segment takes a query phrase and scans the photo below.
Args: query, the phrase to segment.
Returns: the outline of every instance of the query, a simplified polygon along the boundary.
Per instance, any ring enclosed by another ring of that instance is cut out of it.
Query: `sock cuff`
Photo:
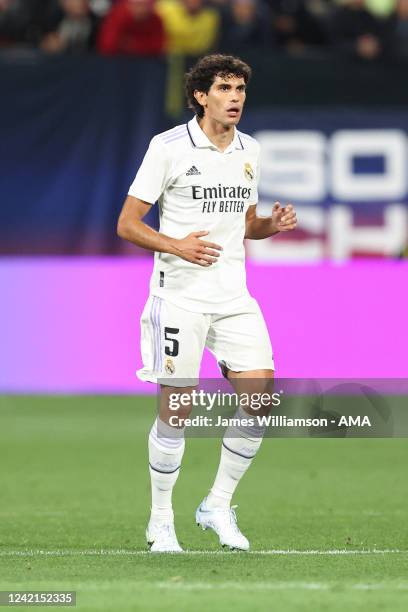
[[[159,476],[164,476],[168,477],[173,474],[176,479],[179,470],[184,452],[184,439],[180,441],[180,444],[176,447],[164,446],[162,438],[159,442],[156,442],[150,434],[148,445],[148,451],[150,468]]]
[[[157,418],[153,424],[149,434],[149,443],[152,443],[157,448],[166,452],[177,452],[185,445],[184,434],[184,428],[178,429],[171,426]]]
[[[158,417],[157,417],[155,422],[153,426],[155,426],[159,437],[163,437],[175,439],[184,439],[185,431],[185,427],[180,428],[174,427],[163,421]]]
[[[236,412],[235,417],[241,420],[253,419],[254,423],[250,425],[246,424],[241,424],[236,427],[243,437],[250,439],[256,439],[263,438],[267,426],[259,424],[256,416],[248,414],[243,408],[242,406],[239,406]]]

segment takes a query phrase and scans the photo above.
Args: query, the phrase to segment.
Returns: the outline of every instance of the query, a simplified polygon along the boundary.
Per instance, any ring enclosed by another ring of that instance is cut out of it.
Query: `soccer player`
[[[242,114],[251,70],[247,64],[233,56],[215,54],[202,57],[185,76],[185,90],[189,106],[196,115],[189,122],[157,135],[153,138],[130,189],[118,221],[118,236],[155,253],[154,267],[150,285],[150,294],[141,317],[141,349],[144,367],[137,373],[141,380],[161,383],[160,412],[150,431],[148,445],[152,495],[151,515],[146,534],[151,552],[182,552],[176,537],[172,504],[172,492],[178,476],[184,450],[184,428],[170,425],[169,394],[190,391],[197,380],[203,351],[206,346],[215,356],[224,374],[237,391],[246,379],[271,382],[275,370],[268,332],[260,308],[246,288],[244,239],[261,239],[296,228],[296,214],[292,205],[285,206],[275,203],[269,217],[258,217],[256,210],[259,173],[259,143],[236,128]],[[204,529],[211,528],[217,533],[221,544],[233,549],[247,550],[250,544],[238,527],[235,511],[229,504],[239,481],[250,465],[262,441],[262,431],[241,427],[228,427],[223,438],[219,468],[212,489],[196,510],[196,522]],[[150,228],[142,220],[156,200],[159,206],[160,232]],[[191,407],[185,407],[178,417],[187,417]]]

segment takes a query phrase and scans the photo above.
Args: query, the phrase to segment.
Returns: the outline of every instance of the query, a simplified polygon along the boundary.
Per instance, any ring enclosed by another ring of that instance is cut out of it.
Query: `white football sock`
[[[152,503],[151,508],[151,517],[158,520],[173,520],[172,499],[172,491],[178,477],[185,446],[184,433],[184,429],[174,428],[157,418],[153,425],[149,435],[148,445],[149,453],[149,468],[151,480]]]
[[[206,505],[210,510],[218,507],[229,508],[232,496],[240,480],[251,464],[262,442],[265,427],[256,425],[249,427],[239,426],[230,426],[226,429],[222,443],[220,464],[218,470],[214,483],[206,500]],[[234,417],[244,418],[248,419],[249,415],[240,407]]]

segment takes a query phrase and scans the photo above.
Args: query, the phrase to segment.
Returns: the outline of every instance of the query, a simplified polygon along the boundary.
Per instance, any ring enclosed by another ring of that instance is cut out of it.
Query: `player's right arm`
[[[153,229],[141,220],[149,211],[152,204],[132,196],[128,194],[118,220],[117,232],[120,237],[144,249],[172,254],[192,263],[205,267],[212,265],[217,259],[222,249],[219,245],[205,241],[201,238],[208,235],[209,231],[202,231],[192,232],[182,239],[178,239],[170,237]]]

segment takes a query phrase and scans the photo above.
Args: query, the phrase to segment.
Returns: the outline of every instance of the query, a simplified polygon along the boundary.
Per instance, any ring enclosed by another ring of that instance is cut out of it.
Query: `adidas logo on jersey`
[[[201,175],[201,171],[200,173],[197,168],[193,165],[186,173],[186,176]]]

